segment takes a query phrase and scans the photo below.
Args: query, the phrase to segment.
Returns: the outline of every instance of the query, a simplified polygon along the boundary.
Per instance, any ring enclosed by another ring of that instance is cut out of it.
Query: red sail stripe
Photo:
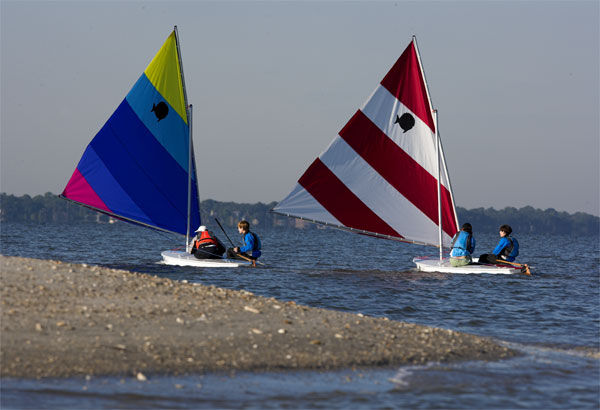
[[[317,158],[306,171],[299,180],[299,184],[303,187],[330,213],[345,226],[356,229],[402,238],[404,238],[378,216],[353,193],[349,190],[339,178],[318,158]]]
[[[414,42],[411,42],[381,82],[380,84],[384,87],[415,114],[435,132],[435,126],[423,74],[421,70]]]
[[[434,222],[438,224],[437,187],[437,179],[432,175],[388,137],[363,113],[359,110],[350,120],[340,132],[339,135],[392,186]],[[442,220],[443,230],[451,237],[457,230],[449,191],[442,184],[441,188],[442,206],[443,211]]]

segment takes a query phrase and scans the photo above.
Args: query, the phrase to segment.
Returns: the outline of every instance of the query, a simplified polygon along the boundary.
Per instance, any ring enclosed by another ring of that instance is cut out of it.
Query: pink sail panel
[[[439,240],[438,193],[438,161],[436,125],[415,43],[411,43],[360,110],[350,119],[330,145],[308,169],[292,192],[274,208],[274,212],[360,230],[370,233],[422,243],[437,245]],[[440,183],[442,211],[442,242],[447,245],[458,227],[449,181],[442,170]]]
[[[80,203],[85,204],[103,211],[112,212],[100,198],[92,188],[84,177],[79,171],[76,168],[62,193],[64,197]]]

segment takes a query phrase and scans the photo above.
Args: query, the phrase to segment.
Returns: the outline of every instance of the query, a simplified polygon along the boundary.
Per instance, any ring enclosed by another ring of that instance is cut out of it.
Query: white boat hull
[[[415,257],[412,261],[416,264],[418,271],[429,272],[454,273],[457,274],[519,274],[523,272],[520,267],[509,266],[505,265],[491,265],[487,264],[479,265],[469,265],[458,267],[451,266],[448,258],[444,258],[441,262],[438,258],[428,257]],[[473,258],[473,262],[477,262],[479,258]]]
[[[161,255],[163,259],[162,262],[163,264],[179,266],[207,267],[214,268],[234,268],[246,266],[251,266],[250,262],[228,259],[198,259],[192,254],[182,251],[163,251]]]

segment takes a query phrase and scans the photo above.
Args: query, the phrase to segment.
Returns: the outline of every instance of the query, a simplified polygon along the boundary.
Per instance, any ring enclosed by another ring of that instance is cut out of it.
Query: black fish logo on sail
[[[397,115],[394,124],[398,124],[402,128],[404,133],[413,128],[415,124],[415,120],[413,116],[412,115],[408,113],[404,113],[401,117]]]
[[[153,106],[151,112],[155,112],[154,113],[157,118],[157,122],[165,118],[168,114],[169,109],[166,103],[161,101],[157,104],[153,104]]]

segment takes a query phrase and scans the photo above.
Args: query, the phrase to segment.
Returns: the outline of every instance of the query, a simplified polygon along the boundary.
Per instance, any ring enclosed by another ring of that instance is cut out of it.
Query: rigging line
[[[178,241],[174,236],[175,234],[178,235],[182,235],[178,233],[173,233],[159,230],[153,229],[154,232],[161,235],[164,238],[169,238],[170,241],[179,243],[179,239]]]

